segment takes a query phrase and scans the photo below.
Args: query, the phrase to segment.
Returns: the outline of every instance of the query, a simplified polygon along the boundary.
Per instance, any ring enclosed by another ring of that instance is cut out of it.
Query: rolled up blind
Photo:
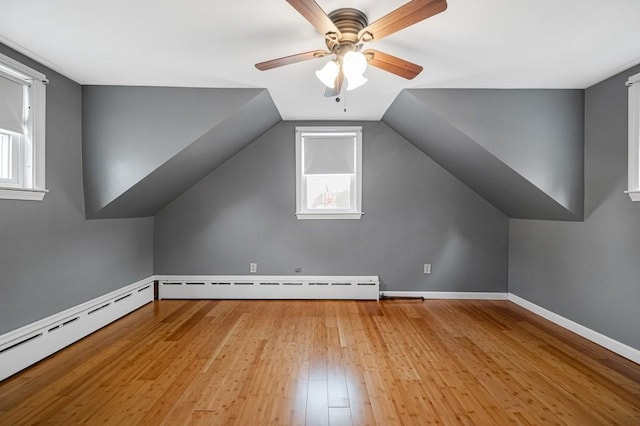
[[[351,136],[337,137],[333,136],[330,138],[319,136],[305,136],[304,141],[304,174],[348,174],[355,173],[355,138]]]
[[[13,78],[0,72],[0,129],[2,129],[17,133],[23,133],[23,119],[24,103],[25,99],[24,94],[24,89],[28,84],[26,81],[22,82],[17,78]]]

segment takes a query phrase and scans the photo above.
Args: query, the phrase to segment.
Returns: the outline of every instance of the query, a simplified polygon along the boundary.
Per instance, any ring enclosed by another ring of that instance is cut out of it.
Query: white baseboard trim
[[[636,349],[586,327],[533,303],[514,294],[508,293],[508,300],[548,320],[593,342],[636,363],[640,364],[640,350]]]
[[[153,281],[179,277],[161,276],[152,276],[132,284],[0,336],[0,381],[45,358],[148,303],[154,300]],[[423,297],[427,299],[492,300],[508,300],[623,357],[640,364],[640,350],[636,349],[586,327],[511,293],[493,292],[448,292],[426,291],[383,291],[379,294],[390,297]],[[259,279],[266,277],[253,276]],[[197,277],[189,276],[191,280]]]
[[[295,275],[236,275],[174,276],[166,275],[154,277],[159,283],[159,299],[313,299],[333,299],[378,300],[379,294],[379,276],[317,276]]]
[[[582,337],[634,362],[640,364],[640,350],[634,348],[595,331],[535,304],[512,293],[490,292],[449,292],[427,291],[381,291],[381,295],[391,297],[423,297],[427,299],[472,300],[508,300],[564,328],[577,334]]]
[[[508,300],[508,293],[498,292],[451,292],[429,291],[381,291],[381,295],[389,297],[422,297],[426,299],[445,299],[454,300],[458,299],[463,300]]]
[[[154,300],[154,278],[150,277],[43,319],[9,332],[0,336],[0,381],[45,358],[148,303]]]

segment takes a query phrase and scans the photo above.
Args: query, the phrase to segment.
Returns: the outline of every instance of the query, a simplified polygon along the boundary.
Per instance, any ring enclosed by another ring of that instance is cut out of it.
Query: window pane
[[[306,175],[306,185],[307,209],[351,209],[351,183],[352,175]]]
[[[13,160],[12,147],[11,140],[9,136],[5,134],[0,134],[0,180],[12,180],[13,178],[12,166]]]

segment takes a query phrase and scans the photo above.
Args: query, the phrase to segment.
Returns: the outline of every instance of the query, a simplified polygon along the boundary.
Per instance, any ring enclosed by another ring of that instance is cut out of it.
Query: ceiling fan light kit
[[[352,90],[365,84],[367,80],[363,74],[368,64],[407,79],[412,79],[422,71],[422,66],[373,49],[361,50],[366,42],[376,41],[441,12],[447,9],[446,0],[412,0],[389,13],[371,24],[363,12],[352,8],[342,8],[326,14],[314,0],[286,0],[293,7],[315,27],[324,37],[328,51],[321,50],[311,51],[262,62],[255,65],[261,71],[334,54],[336,58],[328,62],[315,74],[326,87],[325,96],[337,96],[342,88],[343,81],[346,80],[346,90]]]
[[[336,89],[336,81],[339,73],[342,72],[347,82],[347,90],[349,91],[361,86],[368,81],[363,75],[367,65],[367,59],[362,53],[355,51],[350,51],[341,58],[341,66],[337,60],[332,60],[326,63],[320,70],[316,71],[316,75],[320,81],[330,89]]]

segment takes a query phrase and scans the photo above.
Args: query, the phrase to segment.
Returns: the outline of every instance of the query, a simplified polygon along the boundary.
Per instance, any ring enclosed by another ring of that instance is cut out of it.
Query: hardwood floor
[[[0,424],[200,424],[415,425],[436,424],[565,424],[578,425],[607,424],[640,425],[640,366],[621,358],[506,301],[395,301],[371,302],[339,301],[162,301],[150,304],[0,384]]]

